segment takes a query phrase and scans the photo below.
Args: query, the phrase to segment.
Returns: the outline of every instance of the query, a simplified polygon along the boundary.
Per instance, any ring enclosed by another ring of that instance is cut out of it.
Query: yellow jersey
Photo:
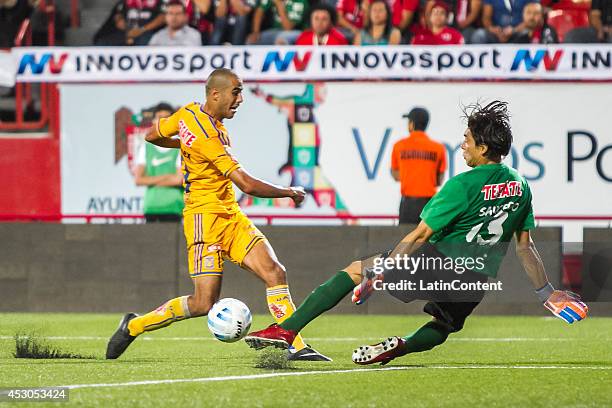
[[[183,182],[185,194],[185,205],[184,214],[208,212],[213,213],[235,213],[240,211],[229,174],[233,171],[241,167],[237,160],[230,153],[230,141],[227,130],[222,123],[204,112],[202,104],[194,102],[182,107],[168,118],[163,118],[158,121],[157,130],[162,137],[171,137],[178,134],[180,139],[182,160]]]

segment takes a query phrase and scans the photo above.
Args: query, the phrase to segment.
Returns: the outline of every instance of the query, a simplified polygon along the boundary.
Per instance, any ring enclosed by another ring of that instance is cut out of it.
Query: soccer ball
[[[242,301],[232,298],[224,298],[216,302],[210,310],[208,314],[208,327],[211,332],[218,340],[229,343],[237,341],[244,337],[249,331],[252,321],[252,316],[250,310]]]

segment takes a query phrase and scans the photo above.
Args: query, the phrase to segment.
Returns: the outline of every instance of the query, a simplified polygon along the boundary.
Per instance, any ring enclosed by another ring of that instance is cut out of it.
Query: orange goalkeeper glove
[[[536,291],[541,300],[544,298],[543,305],[556,316],[570,324],[582,320],[587,317],[588,307],[583,301],[582,303],[580,296],[572,292],[556,290],[549,283],[542,288]]]

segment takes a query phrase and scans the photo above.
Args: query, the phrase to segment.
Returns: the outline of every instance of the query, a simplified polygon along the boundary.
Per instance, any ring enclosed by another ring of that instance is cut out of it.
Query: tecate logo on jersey
[[[197,138],[193,133],[189,131],[183,120],[179,120],[179,135],[182,142],[185,146],[190,147],[191,147]]]
[[[484,200],[492,200],[502,198],[512,197],[517,196],[522,196],[521,182],[517,181],[508,181],[508,182],[496,184],[489,184],[484,186],[481,191],[484,195]]]

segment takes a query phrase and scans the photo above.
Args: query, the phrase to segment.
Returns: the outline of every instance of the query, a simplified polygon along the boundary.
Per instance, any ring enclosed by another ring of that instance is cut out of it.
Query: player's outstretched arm
[[[180,140],[175,138],[165,137],[160,135],[156,125],[152,125],[149,129],[144,139],[148,142],[156,145],[161,147],[172,148],[180,148]]]
[[[292,199],[295,203],[297,205],[301,204],[305,197],[305,190],[301,187],[282,187],[265,181],[252,176],[242,168],[238,168],[230,173],[229,177],[233,183],[237,185],[240,190],[247,194],[263,198],[278,198],[287,197]]]
[[[389,256],[390,257],[394,257],[397,255],[410,255],[420,247],[423,243],[428,242],[434,231],[423,221],[421,221],[414,230],[407,234],[396,246]]]
[[[536,289],[544,287],[548,282],[548,278],[546,274],[544,265],[533,241],[531,238],[529,231],[520,231],[516,233],[516,253],[526,273]]]
[[[531,238],[529,231],[520,231],[516,233],[516,253],[525,271],[536,289],[536,294],[545,307],[555,315],[570,324],[576,321],[580,321],[586,317],[588,310],[588,306],[580,300],[580,297],[572,292],[566,291],[555,290],[548,280],[542,260]]]

